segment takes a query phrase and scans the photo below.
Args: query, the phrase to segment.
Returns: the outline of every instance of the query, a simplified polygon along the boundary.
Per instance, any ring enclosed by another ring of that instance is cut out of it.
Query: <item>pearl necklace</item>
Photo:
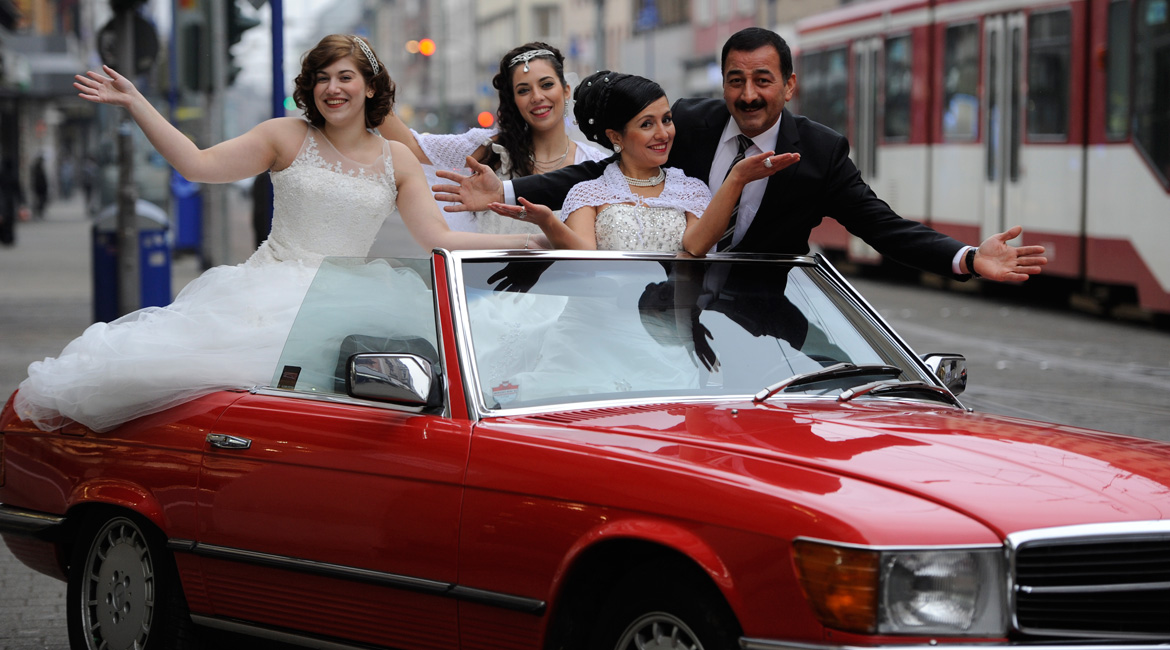
[[[559,166],[566,158],[571,145],[571,139],[566,138],[566,148],[563,154],[558,158],[548,161],[535,160],[534,154],[529,154],[530,161],[537,165],[547,168],[551,166]]]
[[[641,187],[651,187],[656,186],[664,181],[666,176],[666,173],[664,169],[660,168],[658,174],[648,179],[641,179],[623,175],[625,179],[630,186]]]

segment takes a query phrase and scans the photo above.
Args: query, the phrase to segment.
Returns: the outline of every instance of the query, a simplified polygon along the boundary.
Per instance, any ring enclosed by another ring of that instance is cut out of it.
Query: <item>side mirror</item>
[[[965,357],[959,354],[947,353],[930,353],[920,356],[933,375],[939,379],[947,389],[957,396],[964,391],[967,383],[967,370]]]
[[[346,392],[350,396],[406,406],[430,408],[442,405],[442,392],[440,388],[440,379],[431,363],[419,355],[400,353],[366,353],[352,355],[347,363],[346,382]]]

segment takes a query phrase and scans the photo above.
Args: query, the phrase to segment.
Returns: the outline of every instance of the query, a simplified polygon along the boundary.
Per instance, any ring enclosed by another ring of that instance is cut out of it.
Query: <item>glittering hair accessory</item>
[[[359,37],[354,36],[353,39],[356,44],[360,47],[370,64],[374,75],[379,74],[380,68],[380,64],[378,63],[374,54],[367,44]]]
[[[555,54],[551,51],[546,49],[537,49],[524,52],[516,56],[509,62],[508,67],[510,68],[520,63],[524,63],[524,72],[529,72],[529,61],[535,58],[545,56],[555,58]]]

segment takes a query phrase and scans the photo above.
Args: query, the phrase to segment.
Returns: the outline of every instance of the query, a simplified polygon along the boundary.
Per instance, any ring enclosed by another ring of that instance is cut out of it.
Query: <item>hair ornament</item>
[[[536,49],[527,51],[517,55],[509,62],[508,67],[510,68],[520,63],[524,63],[523,72],[530,72],[529,63],[532,59],[544,56],[555,58],[555,54],[551,51],[547,49]]]
[[[374,75],[379,74],[381,68],[374,54],[368,45],[360,37],[354,36],[353,40],[361,49],[370,63]]]

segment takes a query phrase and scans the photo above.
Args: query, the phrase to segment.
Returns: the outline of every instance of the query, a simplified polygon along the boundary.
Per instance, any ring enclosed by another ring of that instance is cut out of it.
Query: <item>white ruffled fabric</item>
[[[298,309],[322,259],[327,256],[365,257],[384,220],[395,211],[397,192],[388,144],[383,146],[383,156],[370,166],[344,158],[318,130],[306,124],[307,131],[300,153],[288,168],[272,173],[275,200],[273,229],[269,237],[244,264],[211,268],[186,286],[169,306],[144,308],[108,323],[96,323],[64,348],[60,356],[32,363],[15,399],[16,414],[49,431],[72,420],[102,432],[138,416],[154,413],[216,390],[269,384]]]
[[[466,158],[482,146],[490,146],[501,158],[501,167],[495,172],[501,180],[510,180],[512,176],[512,162],[505,148],[493,142],[492,137],[497,133],[497,129],[476,128],[461,134],[425,134],[412,131],[421,148],[432,164],[423,166],[429,185],[447,182],[434,174],[437,169],[466,170]],[[540,229],[535,225],[500,215],[490,210],[478,211],[448,212],[444,210],[443,214],[452,230],[493,234],[541,234]],[[577,145],[573,165],[588,161],[600,161],[612,154],[586,142],[574,140]]]

